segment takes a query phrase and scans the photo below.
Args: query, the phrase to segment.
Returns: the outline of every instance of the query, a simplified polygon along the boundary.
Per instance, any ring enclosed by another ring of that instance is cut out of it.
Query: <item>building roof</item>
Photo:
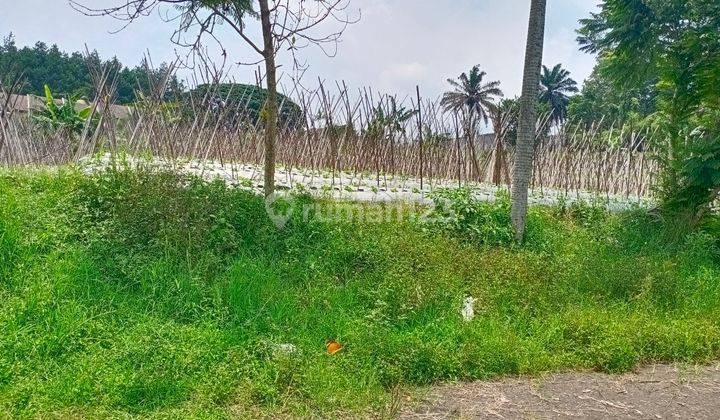
[[[45,99],[42,97],[34,95],[19,95],[11,94],[8,103],[8,111],[29,112],[33,110],[38,110],[43,108],[45,104]],[[116,118],[120,119],[127,118],[132,112],[132,108],[128,106],[112,104],[109,107],[110,114]],[[75,109],[81,109],[89,106],[92,104],[82,100],[78,100],[75,105]],[[65,103],[65,99],[55,99],[56,104],[61,105]],[[5,100],[0,100],[0,104],[4,105]]]

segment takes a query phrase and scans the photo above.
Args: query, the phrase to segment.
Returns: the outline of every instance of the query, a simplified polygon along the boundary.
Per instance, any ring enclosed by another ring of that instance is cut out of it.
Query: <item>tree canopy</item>
[[[578,92],[577,82],[570,77],[570,72],[563,68],[561,64],[558,64],[551,69],[543,65],[540,77],[540,93],[539,102],[546,104],[550,107],[551,113],[551,121],[554,123],[560,123],[564,121],[566,117],[568,104],[570,100],[569,95]]]
[[[132,68],[126,67],[115,57],[104,62],[96,51],[92,52],[86,57],[80,52],[65,53],[56,45],[49,46],[42,42],[37,42],[34,46],[18,48],[12,34],[5,37],[0,47],[0,75],[10,75],[22,73],[24,82],[16,93],[43,96],[45,92],[44,86],[47,84],[56,97],[79,97],[91,99],[95,92],[89,68],[90,65],[96,66],[109,65],[118,71],[117,103],[127,104],[137,101],[136,92],[145,92],[160,79],[165,77],[168,67],[165,63],[155,69],[151,69],[143,63]],[[168,98],[183,91],[183,84],[172,74],[165,93]]]
[[[599,54],[604,72],[615,85],[626,88],[642,88],[652,80],[661,98],[661,108],[677,117],[687,117],[702,105],[718,107],[720,100],[720,92],[717,88],[720,77],[720,3],[714,0],[606,0],[601,4],[600,11],[581,21],[578,40],[583,50]]]
[[[481,119],[487,123],[489,118],[488,109],[494,102],[496,98],[503,96],[503,93],[499,87],[500,81],[493,81],[487,82],[483,80],[487,74],[477,65],[472,67],[469,73],[462,73],[457,80],[451,79],[446,80],[454,89],[444,93],[441,102],[441,106],[451,112],[458,112],[463,110],[467,110],[469,116],[477,115]]]
[[[196,100],[206,100],[212,109],[218,112],[225,112],[226,121],[233,123],[244,120],[252,124],[257,124],[263,116],[263,109],[266,103],[268,93],[266,89],[254,85],[235,83],[226,83],[215,85],[202,84],[188,92]],[[278,117],[280,127],[297,128],[302,124],[303,112],[300,106],[284,95],[278,93],[278,102],[279,108]]]
[[[568,118],[571,122],[581,124],[587,128],[593,125],[600,129],[608,129],[612,126],[621,126],[628,123],[639,125],[646,118],[657,111],[657,98],[656,79],[648,79],[633,87],[622,87],[617,84],[605,69],[605,60],[600,59],[589,78],[585,80],[580,94],[570,97],[567,110]]]
[[[637,89],[639,93],[650,87],[656,97],[657,110],[648,119],[663,135],[663,141],[655,145],[663,172],[658,188],[666,215],[688,222],[689,227],[696,225],[720,194],[720,87],[720,3],[716,0],[605,0],[600,6],[600,10],[582,21],[578,39],[583,50],[599,54],[602,76],[613,82],[615,89]]]

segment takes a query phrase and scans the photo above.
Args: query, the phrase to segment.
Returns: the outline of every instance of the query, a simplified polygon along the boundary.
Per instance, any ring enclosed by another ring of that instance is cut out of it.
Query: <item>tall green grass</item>
[[[58,172],[3,172],[0,176],[0,412],[18,416],[141,416],[240,417],[264,414],[327,415],[334,412],[379,413],[389,404],[394,387],[566,369],[597,369],[616,373],[652,361],[704,362],[720,356],[720,257],[717,227],[709,227],[678,242],[667,242],[661,226],[641,211],[613,215],[582,204],[531,210],[527,245],[502,245],[503,232],[503,204],[478,206],[465,202],[471,223],[452,227],[409,221],[370,222],[349,220],[330,223],[295,216],[281,231],[267,217],[263,200],[249,193],[168,173],[108,172],[88,176],[64,168]],[[465,324],[459,316],[463,298],[470,294],[477,299],[475,320]],[[346,347],[334,357],[325,354],[325,339],[334,337]],[[286,343],[296,346],[295,353],[282,353],[277,346]],[[367,205],[366,212],[381,211],[377,205]]]

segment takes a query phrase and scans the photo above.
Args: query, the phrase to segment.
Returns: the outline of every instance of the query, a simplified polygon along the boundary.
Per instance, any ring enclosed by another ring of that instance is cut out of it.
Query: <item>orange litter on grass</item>
[[[330,339],[326,341],[326,347],[328,354],[333,355],[337,353],[343,349],[343,346],[336,341],[331,339]]]

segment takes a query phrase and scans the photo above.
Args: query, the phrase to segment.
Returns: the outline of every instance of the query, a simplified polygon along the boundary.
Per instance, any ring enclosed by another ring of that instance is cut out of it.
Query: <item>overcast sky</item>
[[[478,63],[491,80],[500,80],[507,97],[512,97],[520,92],[530,0],[350,0],[353,14],[361,13],[361,20],[347,29],[335,57],[327,57],[318,50],[305,50],[301,53],[310,66],[304,77],[304,83],[308,85],[319,76],[327,81],[344,80],[351,87],[369,86],[384,93],[404,95],[414,92],[415,84],[420,86],[424,96],[438,96],[446,87],[447,77],[454,77]],[[111,33],[122,25],[111,18],[86,17],[73,10],[66,0],[0,0],[0,34],[14,33],[18,45],[30,45],[38,41],[56,44],[65,51],[84,50],[84,44],[100,53],[103,58],[116,56],[126,65],[136,65],[147,50],[156,62],[173,59],[176,48],[169,40],[173,30],[173,24],[163,22],[158,14],[143,18],[119,33]],[[589,75],[594,65],[594,57],[578,51],[574,33],[578,19],[588,16],[595,7],[597,0],[549,0],[544,61],[548,65],[562,63],[579,83]],[[225,42],[231,61],[249,61],[255,58],[254,54],[234,38],[227,37]],[[253,68],[241,67],[233,72],[238,81],[254,81]],[[116,3],[123,0],[85,0],[86,4]]]

